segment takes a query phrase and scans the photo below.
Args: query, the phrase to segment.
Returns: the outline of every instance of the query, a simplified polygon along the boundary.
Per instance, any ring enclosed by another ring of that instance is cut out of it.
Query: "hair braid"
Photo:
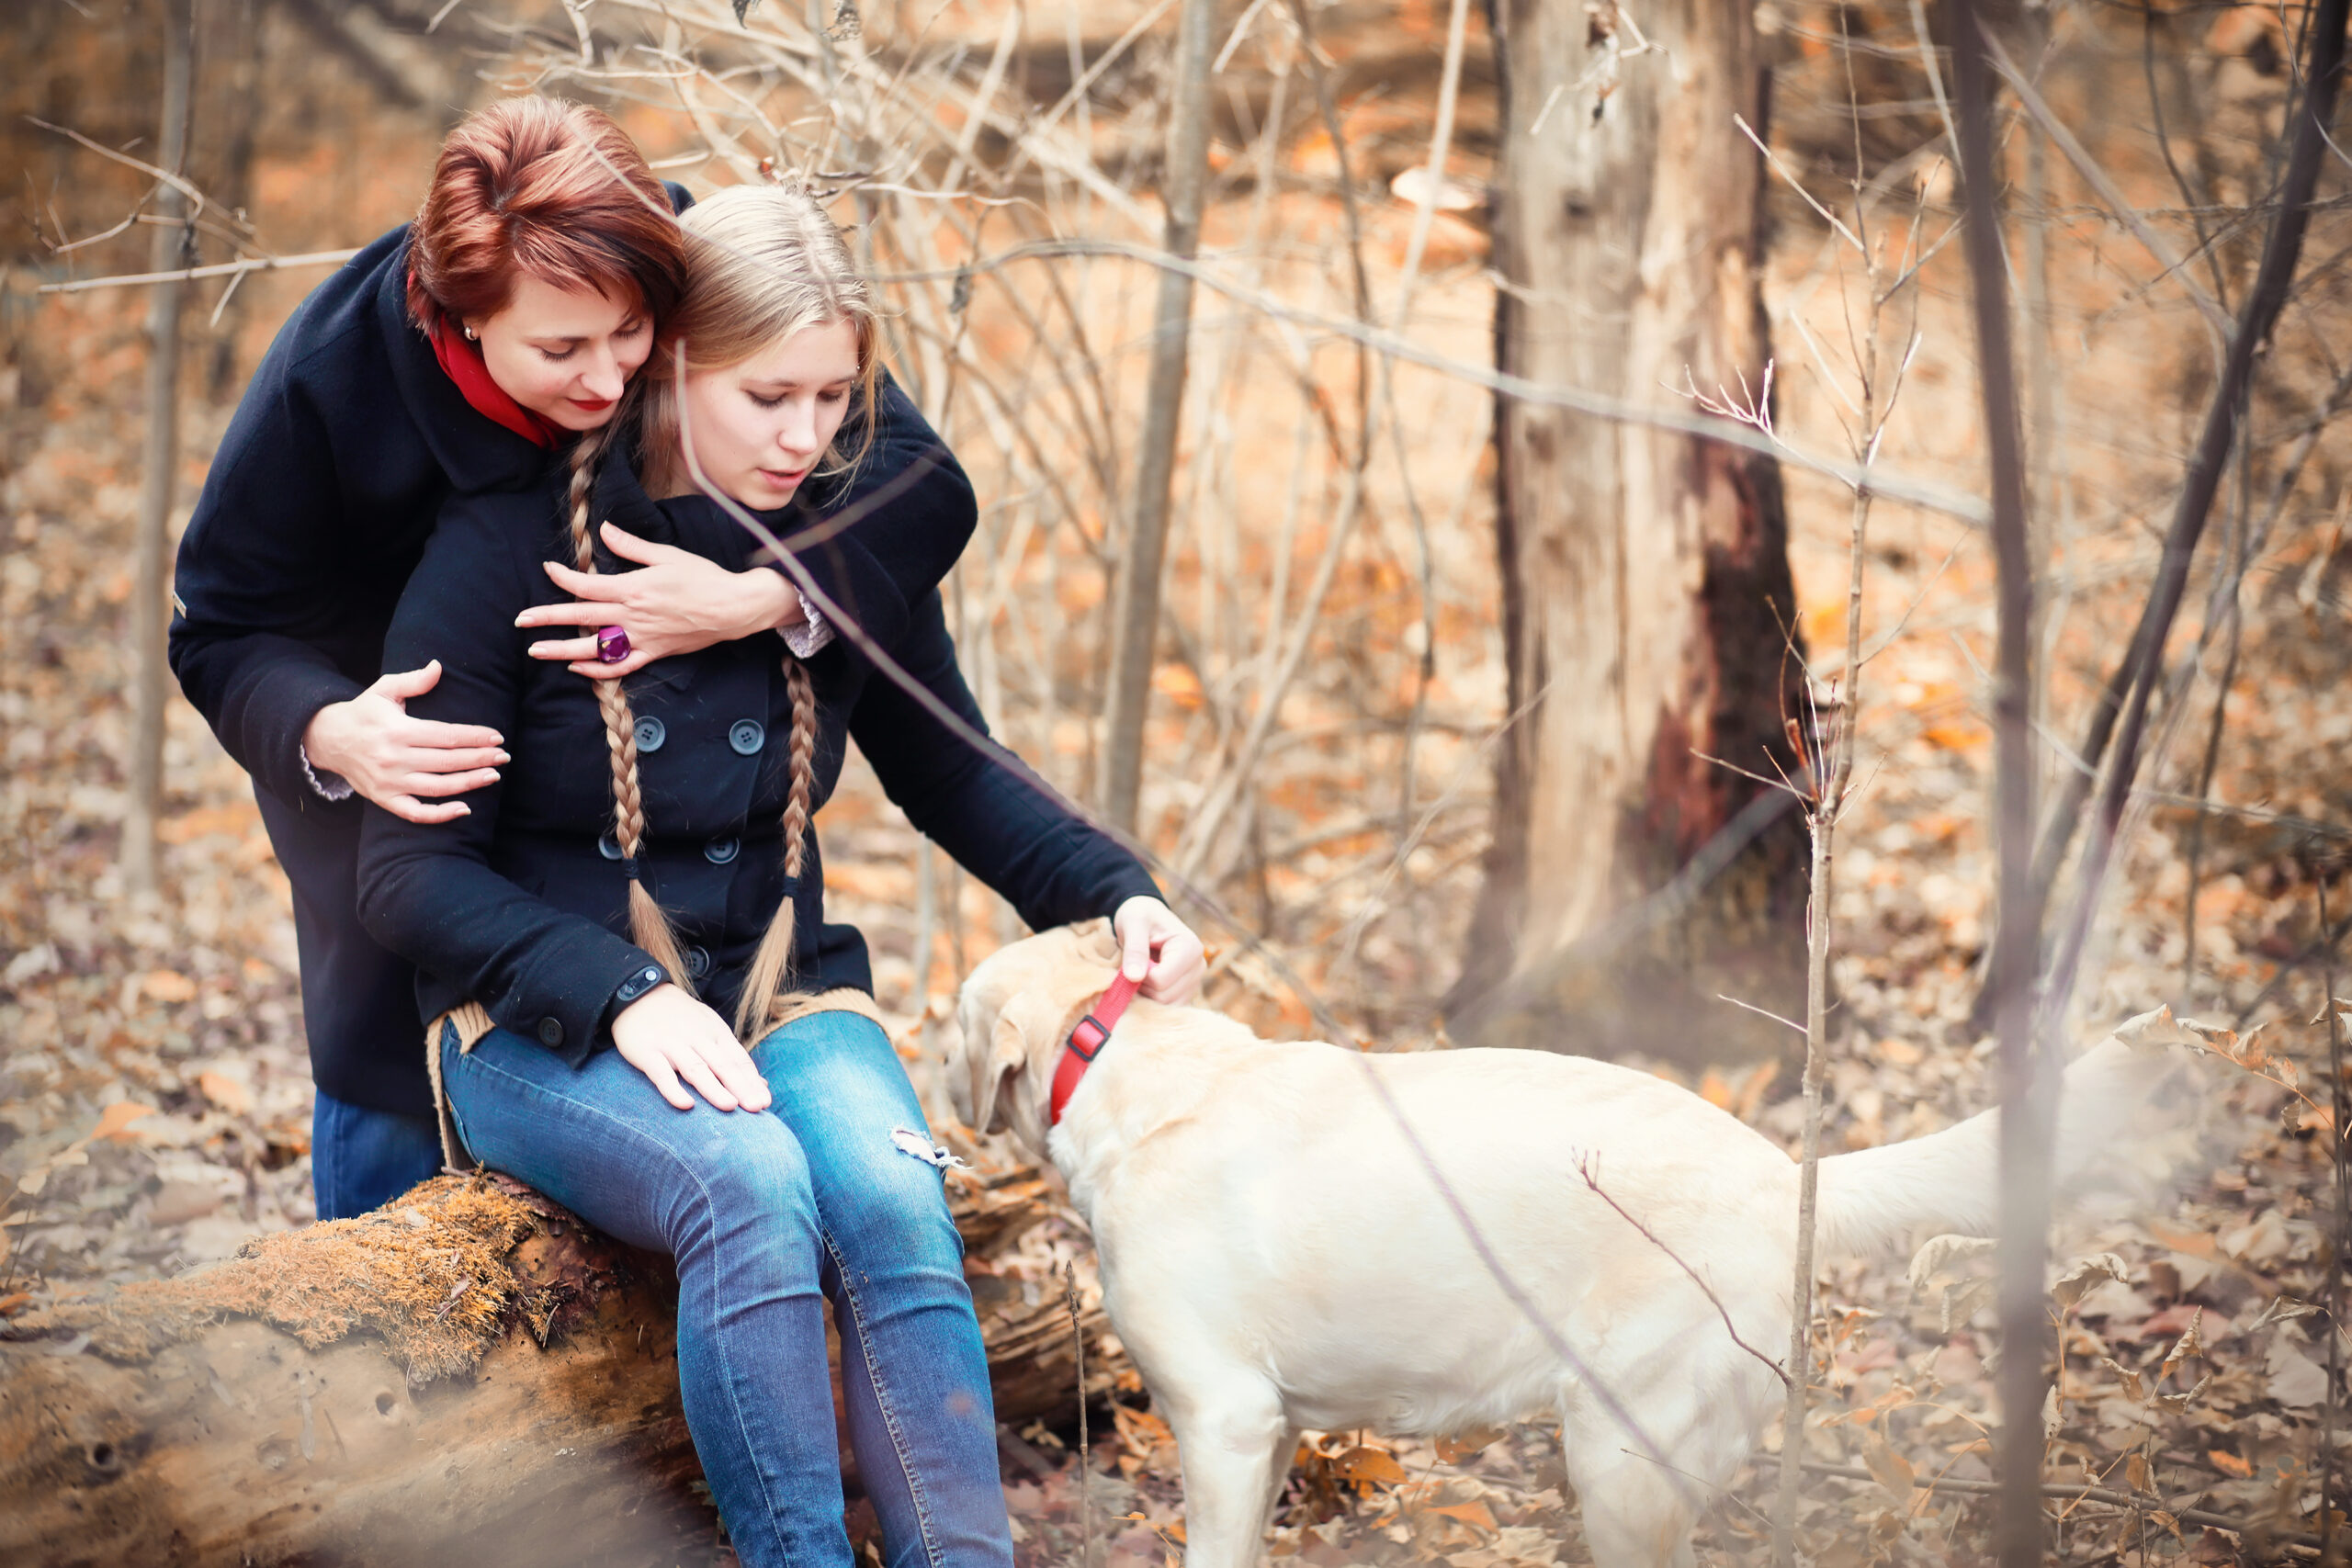
[[[807,859],[808,831],[812,811],[818,714],[812,683],[803,661],[788,654],[784,661],[791,709],[791,727],[788,746],[789,780],[787,800],[783,818],[785,892],[777,910],[763,938],[738,1005],[734,1028],[746,1044],[757,1043],[788,980],[796,938],[796,898]]]
[[[628,876],[628,905],[632,940],[663,966],[673,982],[691,995],[695,987],[669,920],[641,879],[639,859],[646,825],[639,773],[635,718],[619,679],[594,682],[611,757],[615,807],[614,831]],[[573,449],[568,494],[570,529],[577,570],[594,574],[596,569],[590,515],[595,476],[604,455],[624,421],[617,418],[583,436]]]

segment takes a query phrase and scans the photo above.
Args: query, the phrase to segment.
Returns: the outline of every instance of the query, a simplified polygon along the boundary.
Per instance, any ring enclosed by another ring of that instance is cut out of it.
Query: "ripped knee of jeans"
[[[891,1143],[900,1153],[941,1170],[969,1168],[968,1163],[942,1145],[936,1144],[924,1131],[901,1125],[891,1133]]]

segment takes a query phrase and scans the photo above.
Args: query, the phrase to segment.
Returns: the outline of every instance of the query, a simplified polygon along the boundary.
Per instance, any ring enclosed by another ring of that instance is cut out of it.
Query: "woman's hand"
[[[801,622],[806,614],[797,589],[779,572],[763,568],[734,572],[690,551],[643,540],[606,522],[602,526],[602,540],[615,554],[641,565],[638,570],[609,575],[585,573],[552,561],[544,564],[549,578],[580,603],[526,607],[515,619],[517,627],[585,627],[586,636],[533,643],[527,651],[537,660],[568,662],[572,672],[596,679],[619,679],[657,659],[685,653]],[[597,660],[594,630],[618,625],[628,635],[631,652],[627,659],[608,664]]]
[[[1143,982],[1138,994],[1148,999],[1172,1005],[1186,1004],[1197,994],[1205,976],[1205,955],[1201,939],[1159,899],[1139,896],[1125,901],[1112,916],[1113,929],[1122,948],[1122,974]]]
[[[363,797],[406,820],[420,823],[443,822],[470,814],[464,803],[439,799],[485,786],[500,778],[496,769],[510,761],[498,730],[415,718],[405,714],[405,702],[434,688],[442,671],[437,660],[417,671],[385,674],[356,697],[320,708],[306,727],[301,746],[312,771],[339,774]]]
[[[670,1104],[683,1111],[695,1109],[695,1100],[681,1084],[681,1078],[719,1111],[764,1111],[772,1101],[770,1089],[747,1052],[717,1012],[672,984],[662,984],[628,1006],[613,1020],[612,1032],[619,1055],[643,1073]]]

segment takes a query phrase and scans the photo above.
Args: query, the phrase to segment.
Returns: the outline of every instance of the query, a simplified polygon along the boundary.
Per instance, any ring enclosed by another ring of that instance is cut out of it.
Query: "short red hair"
[[[492,316],[506,307],[520,275],[565,288],[592,288],[607,298],[641,304],[659,323],[676,304],[684,290],[684,246],[667,194],[628,134],[605,114],[593,107],[537,95],[498,100],[469,116],[446,138],[426,198],[411,231],[407,300],[412,317],[430,333],[445,320]]]

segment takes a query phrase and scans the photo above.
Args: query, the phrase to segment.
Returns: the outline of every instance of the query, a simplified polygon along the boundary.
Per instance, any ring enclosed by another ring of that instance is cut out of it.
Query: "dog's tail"
[[[1831,1256],[1883,1250],[1921,1228],[1973,1235],[1991,1235],[1996,1229],[2000,1116],[1996,1109],[1926,1137],[1825,1158],[1819,1168],[1817,1223],[1822,1249]],[[2131,1021],[2072,1064],[2064,1074],[2052,1169],[2053,1183],[2061,1190],[2089,1169],[2101,1153],[2132,1122],[2166,1068],[2164,1046],[2197,1042],[2165,1009]]]

